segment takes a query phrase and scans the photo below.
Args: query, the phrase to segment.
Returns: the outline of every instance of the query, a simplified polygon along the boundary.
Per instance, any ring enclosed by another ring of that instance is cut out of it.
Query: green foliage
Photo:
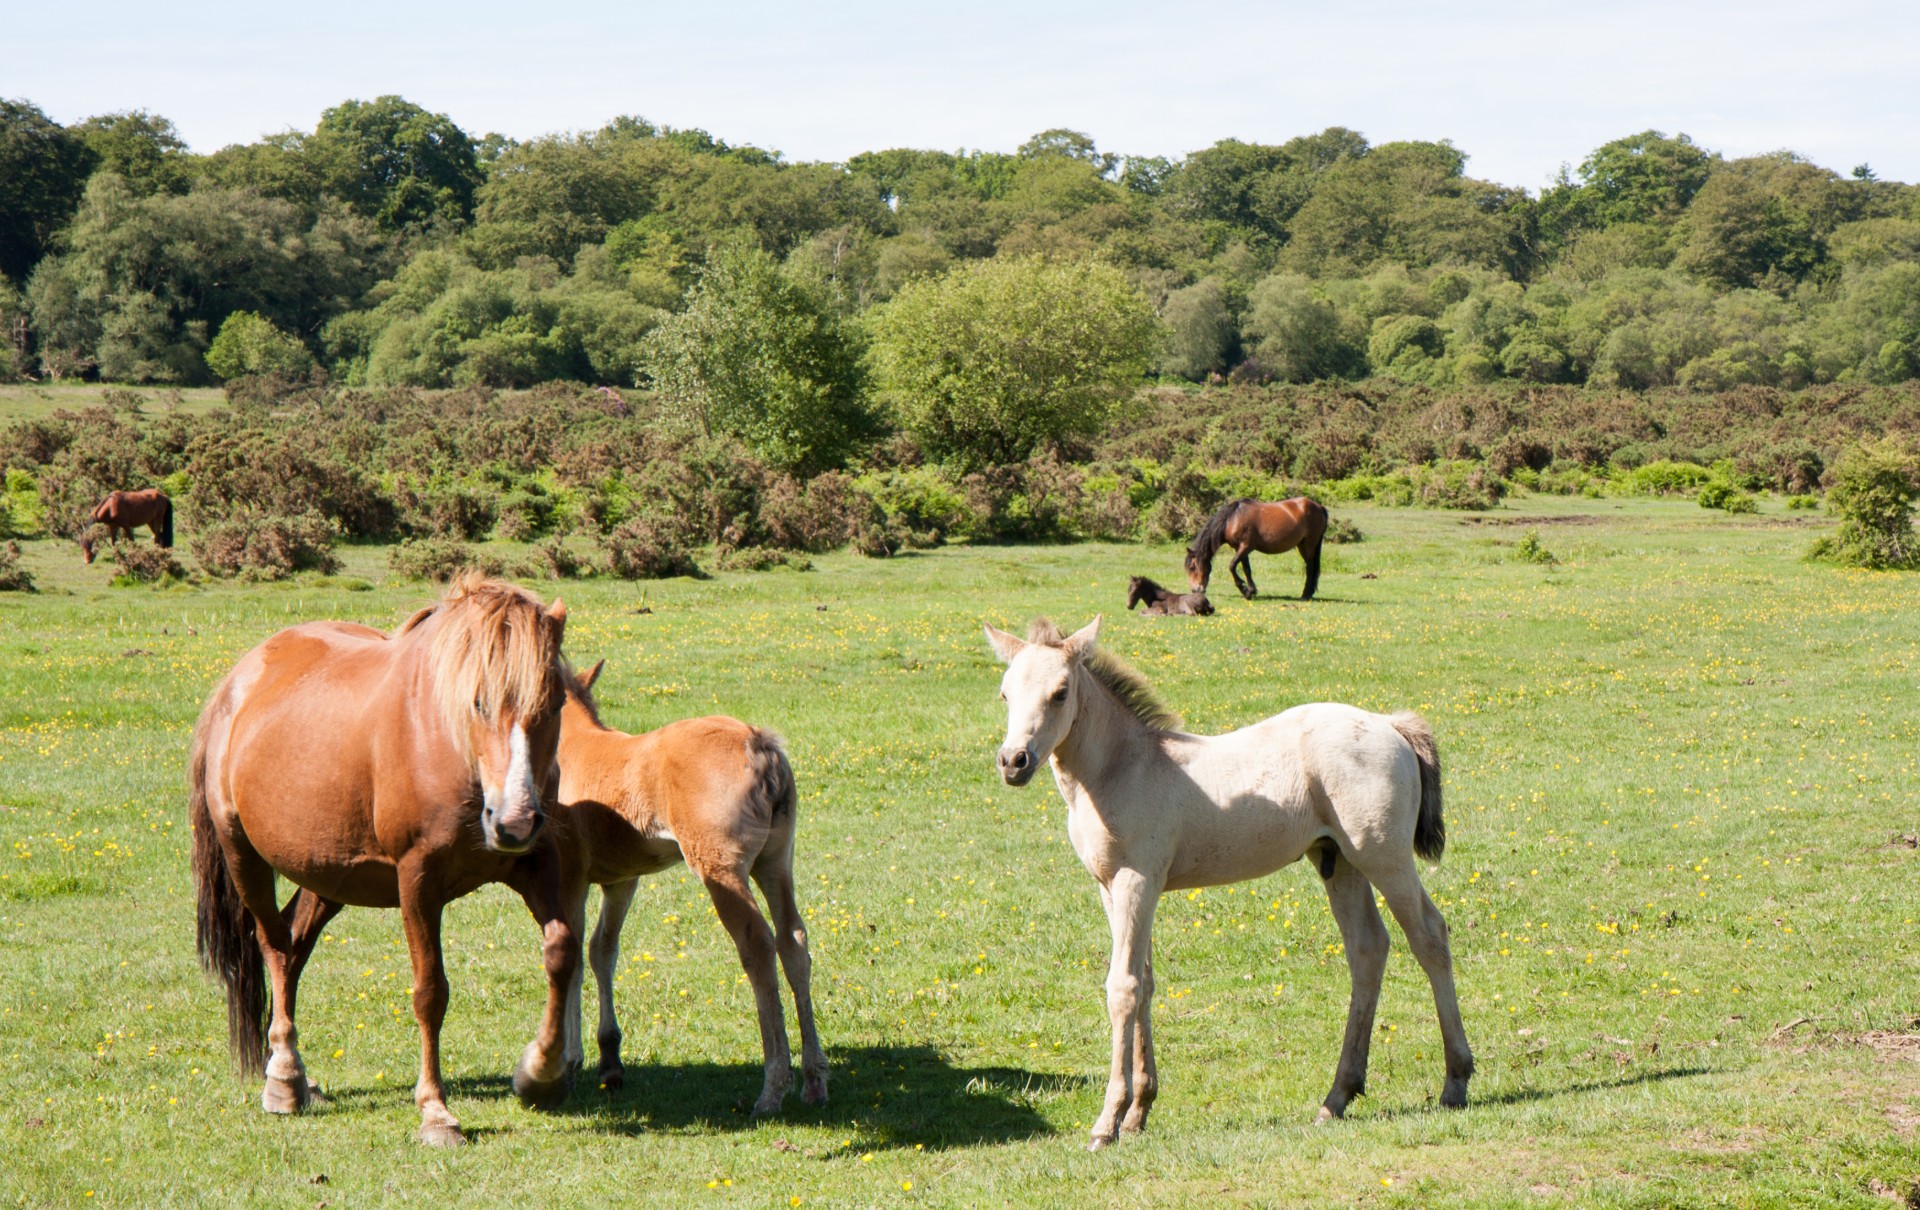
[[[808,474],[841,465],[869,431],[858,331],[840,317],[827,284],[782,268],[763,250],[735,245],[714,254],[689,294],[685,310],[663,322],[646,340],[643,362],[663,409],[702,434],[730,433],[779,469]]]
[[[1841,519],[1837,532],[1816,542],[1812,556],[1846,565],[1874,569],[1910,569],[1920,566],[1920,547],[1913,528],[1914,501],[1920,494],[1920,463],[1911,446],[1898,441],[1885,440],[1852,448],[1837,461],[1827,493],[1827,508]]]
[[[269,320],[252,311],[238,311],[228,315],[205,353],[206,366],[220,379],[226,381],[246,375],[270,373],[291,377],[303,375],[312,365],[312,357],[299,341],[279,329]]]
[[[1527,528],[1515,546],[1513,558],[1519,562],[1550,566],[1559,563],[1558,557],[1545,547],[1536,528]]]
[[[158,193],[186,193],[194,176],[191,154],[172,121],[142,109],[125,112],[90,117],[70,131],[81,139],[94,154],[95,170],[110,172],[122,178],[137,195],[148,196]]]
[[[280,580],[307,569],[327,575],[340,569],[341,563],[333,549],[335,531],[326,518],[315,511],[289,517],[246,507],[194,531],[190,544],[194,557],[204,569],[215,576],[253,580]]]
[[[1336,308],[1307,278],[1296,274],[1276,274],[1261,280],[1251,293],[1242,332],[1243,346],[1257,365],[1259,374],[1287,382],[1302,382],[1364,374],[1366,359],[1362,346]]]
[[[1754,513],[1758,511],[1758,503],[1752,495],[1727,479],[1715,477],[1700,488],[1696,497],[1697,503],[1704,508],[1724,510],[1729,513]]]
[[[479,555],[464,542],[446,538],[406,539],[388,552],[388,567],[396,575],[408,579],[446,582],[465,570],[477,570],[498,575],[501,569],[497,563]]]
[[[1210,278],[1171,293],[1161,311],[1161,321],[1168,335],[1157,365],[1161,372],[1199,381],[1211,373],[1222,373],[1230,367],[1232,354],[1237,342],[1233,315],[1224,289],[1217,280]]]
[[[57,124],[30,102],[0,98],[0,276],[22,282],[53,243],[55,235],[67,222],[80,198],[98,157],[83,138]]]
[[[176,559],[172,550],[154,544],[135,541],[123,541],[112,545],[111,552],[116,571],[111,583],[117,587],[127,587],[139,584],[153,584],[162,585],[187,580],[187,572]]]
[[[6,539],[0,546],[0,592],[14,592],[29,593],[37,591],[34,576],[21,564],[22,552],[18,543],[12,540],[9,534],[0,531],[0,539]]]
[[[482,181],[471,139],[445,115],[432,113],[390,94],[369,102],[349,100],[324,112],[310,142],[301,150],[315,163],[320,187],[387,231],[465,222],[472,214],[475,195]]]
[[[1615,492],[1625,495],[1683,495],[1697,492],[1714,482],[1713,472],[1705,467],[1690,463],[1660,460],[1635,467],[1614,481]]]
[[[908,283],[874,319],[875,373],[897,423],[934,457],[964,469],[1023,460],[1045,443],[1088,437],[1100,431],[1112,408],[1148,365],[1157,333],[1145,302],[1119,271],[1090,260],[1057,261],[1017,259],[978,262],[937,278]]]

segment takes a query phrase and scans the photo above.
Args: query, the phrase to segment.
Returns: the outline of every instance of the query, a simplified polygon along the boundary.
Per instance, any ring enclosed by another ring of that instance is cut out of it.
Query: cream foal
[[[1412,713],[1385,716],[1334,703],[1302,705],[1244,729],[1216,737],[1186,735],[1138,673],[1095,647],[1099,619],[1066,639],[1045,619],[1035,620],[1027,642],[988,625],[986,639],[1007,668],[1001,687],[1010,720],[997,762],[1007,785],[1024,786],[1048,757],[1068,810],[1068,830],[1075,852],[1099,884],[1113,939],[1107,986],[1113,1057],[1103,1111],[1091,1129],[1092,1150],[1141,1129],[1158,1089],[1148,1012],[1152,994],[1151,931],[1156,902],[1163,891],[1247,881],[1313,854],[1345,945],[1353,990],[1341,1058],[1319,1118],[1337,1118],[1364,1088],[1370,1039],[1389,943],[1372,891],[1382,893],[1431,983],[1444,1042],[1446,1077],[1440,1104],[1461,1107],[1474,1064],[1457,1006],[1446,923],[1420,883],[1413,855],[1437,859],[1444,845],[1438,757],[1428,724]]]

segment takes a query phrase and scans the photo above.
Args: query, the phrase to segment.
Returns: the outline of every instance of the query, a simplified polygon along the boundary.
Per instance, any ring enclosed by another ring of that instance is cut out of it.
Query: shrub
[[[779,567],[790,567],[798,571],[810,571],[813,565],[810,559],[802,553],[765,546],[732,547],[724,546],[720,550],[715,564],[723,571],[764,571]]]
[[[1887,439],[1875,444],[1858,446],[1846,452],[1835,467],[1827,495],[1828,508],[1842,519],[1836,533],[1817,541],[1810,555],[1845,565],[1876,569],[1908,569],[1920,564],[1920,548],[1913,529],[1914,501],[1920,490],[1916,482],[1916,457],[1910,449]]]
[[[919,467],[871,473],[860,478],[855,486],[878,504],[884,515],[884,527],[897,533],[908,546],[929,547],[938,545],[950,535],[960,536],[970,531],[974,517],[972,502],[962,488],[935,467]]]
[[[1356,544],[1364,541],[1364,535],[1357,525],[1344,517],[1331,516],[1324,537],[1325,542],[1336,544]]]
[[[389,553],[389,567],[396,574],[405,578],[446,582],[463,571],[471,569],[492,575],[502,574],[503,569],[498,559],[478,555],[471,547],[460,541],[443,538],[406,539]]]
[[[293,377],[305,374],[312,364],[312,358],[299,340],[281,330],[268,319],[252,311],[235,311],[227,316],[204,355],[208,368],[224,382],[248,375],[272,373]]]
[[[643,514],[624,522],[605,538],[609,572],[614,576],[630,580],[662,578],[684,575],[698,577],[701,572],[693,557],[686,527],[669,518]]]
[[[536,545],[527,557],[509,568],[510,573],[518,577],[533,579],[565,579],[580,578],[591,574],[592,568],[588,561],[556,536]]]
[[[1759,505],[1753,496],[1728,480],[1716,478],[1701,488],[1696,498],[1702,508],[1720,509],[1730,513],[1756,513]]]
[[[0,548],[0,591],[21,592],[36,592],[33,575],[20,564],[22,552],[17,542],[8,540]]]
[[[1682,495],[1697,492],[1716,478],[1711,470],[1693,463],[1661,460],[1635,467],[1615,479],[1615,489],[1622,495]]]
[[[846,473],[833,471],[804,482],[784,475],[773,480],[762,495],[759,520],[770,544],[781,548],[819,553],[847,545],[862,524],[885,524],[885,510]]]
[[[1478,463],[1463,461],[1441,461],[1427,467],[1412,467],[1409,472],[1418,504],[1425,507],[1470,510],[1482,510],[1494,507],[1505,494],[1506,483]]]
[[[1061,541],[1075,536],[1073,522],[1082,504],[1081,473],[1075,468],[1047,459],[1035,459],[1030,462],[993,466],[966,476],[961,483],[971,515],[970,532],[973,538],[991,542],[1028,542]]]
[[[118,569],[113,582],[117,585],[130,585],[136,583],[160,583],[187,579],[187,572],[175,559],[171,550],[154,545],[135,542],[123,542],[113,548],[113,558]]]
[[[238,577],[250,580],[281,580],[305,569],[331,574],[342,566],[332,548],[335,535],[332,525],[316,511],[292,516],[245,509],[197,530],[190,543],[195,559],[211,574],[222,577]]]
[[[1542,544],[1537,530],[1531,528],[1524,532],[1515,548],[1514,557],[1519,562],[1543,565],[1552,565],[1558,563],[1558,558]]]
[[[1810,494],[1789,496],[1785,502],[1786,509],[1793,511],[1800,511],[1817,509],[1820,503],[1819,498]]]

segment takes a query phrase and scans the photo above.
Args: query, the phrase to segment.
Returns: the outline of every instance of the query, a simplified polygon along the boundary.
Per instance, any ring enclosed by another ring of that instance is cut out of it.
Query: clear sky
[[[781,151],[791,160],[835,160],[886,147],[1011,150],[1034,132],[1061,125],[1090,133],[1104,151],[1177,157],[1225,137],[1274,142],[1334,125],[1353,127],[1373,141],[1450,138],[1469,155],[1469,174],[1536,190],[1600,143],[1645,129],[1679,132],[1731,157],[1787,147],[1843,174],[1865,161],[1884,179],[1920,181],[1920,0],[1637,0],[1213,2],[991,0],[936,6],[893,0],[825,4],[482,0],[459,4],[345,0],[319,6],[212,0],[174,6],[106,0],[20,2],[0,21],[0,94],[34,101],[59,122],[141,107],[171,118],[199,152],[290,128],[311,129],[326,107],[396,92],[480,135],[493,130],[515,137],[593,128],[623,112]]]

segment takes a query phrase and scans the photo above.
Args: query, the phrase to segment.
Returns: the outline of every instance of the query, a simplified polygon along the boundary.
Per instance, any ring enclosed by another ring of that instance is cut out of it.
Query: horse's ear
[[[988,643],[996,656],[1002,663],[1008,663],[1028,645],[1022,640],[1011,634],[997,629],[989,625],[985,625],[984,630]]]
[[[1070,660],[1078,661],[1084,659],[1093,649],[1102,621],[1101,615],[1097,615],[1088,625],[1067,638],[1062,645],[1062,649]]]
[[[547,609],[546,613],[554,631],[554,637],[556,646],[563,641],[567,610],[562,600],[556,598],[552,605]]]
[[[583,689],[590,689],[602,673],[606,662],[604,658],[597,662],[583,673],[578,674],[578,682]]]

